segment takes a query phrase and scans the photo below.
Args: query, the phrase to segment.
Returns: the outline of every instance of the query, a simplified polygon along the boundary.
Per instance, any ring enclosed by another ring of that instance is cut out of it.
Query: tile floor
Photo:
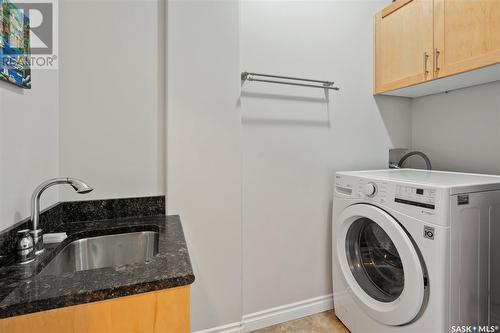
[[[251,332],[254,333],[350,333],[345,327],[336,317],[333,310],[295,320],[258,330]]]

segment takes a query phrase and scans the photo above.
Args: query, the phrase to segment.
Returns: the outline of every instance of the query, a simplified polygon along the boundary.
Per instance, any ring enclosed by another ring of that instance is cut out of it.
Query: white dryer
[[[500,177],[483,175],[405,169],[368,171],[342,172],[336,173],[333,210],[333,285],[335,314],[353,333],[378,332],[461,332],[465,329],[474,332],[495,332],[500,324],[500,243],[495,242],[500,233]]]

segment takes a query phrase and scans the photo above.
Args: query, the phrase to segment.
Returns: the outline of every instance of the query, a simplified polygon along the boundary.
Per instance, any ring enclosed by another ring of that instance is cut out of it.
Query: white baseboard
[[[241,322],[234,323],[205,330],[194,332],[197,333],[239,333],[248,332],[262,328],[293,320],[314,314],[326,311],[333,309],[333,297],[331,294],[322,296],[269,309],[245,315],[243,317]]]
[[[243,325],[244,332],[248,332],[270,326],[322,312],[333,309],[333,297],[331,294],[285,305],[246,315],[243,316]]]
[[[241,322],[236,322],[238,323],[234,323],[216,327],[214,328],[207,329],[194,332],[195,333],[242,333],[243,331]]]

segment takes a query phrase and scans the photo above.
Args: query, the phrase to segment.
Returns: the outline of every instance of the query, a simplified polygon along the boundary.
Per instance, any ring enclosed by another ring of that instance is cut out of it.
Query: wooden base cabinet
[[[45,311],[0,320],[0,332],[5,333],[126,333],[130,332],[139,333],[190,333],[190,286],[185,286],[166,290],[135,295],[108,300]]]
[[[377,94],[412,86],[482,68],[500,63],[500,0],[397,0],[375,16],[375,48],[374,93]],[[491,79],[492,75],[488,75],[490,82],[497,77]],[[491,71],[499,71],[495,68]]]

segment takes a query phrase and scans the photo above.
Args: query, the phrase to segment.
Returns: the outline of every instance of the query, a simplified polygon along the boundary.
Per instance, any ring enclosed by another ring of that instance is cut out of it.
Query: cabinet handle
[[[434,68],[434,72],[438,72],[441,68],[439,66],[439,57],[441,52],[436,48],[435,51],[435,55]]]
[[[424,52],[423,55],[423,65],[424,75],[427,75],[429,72],[427,67],[429,55],[427,52]]]

